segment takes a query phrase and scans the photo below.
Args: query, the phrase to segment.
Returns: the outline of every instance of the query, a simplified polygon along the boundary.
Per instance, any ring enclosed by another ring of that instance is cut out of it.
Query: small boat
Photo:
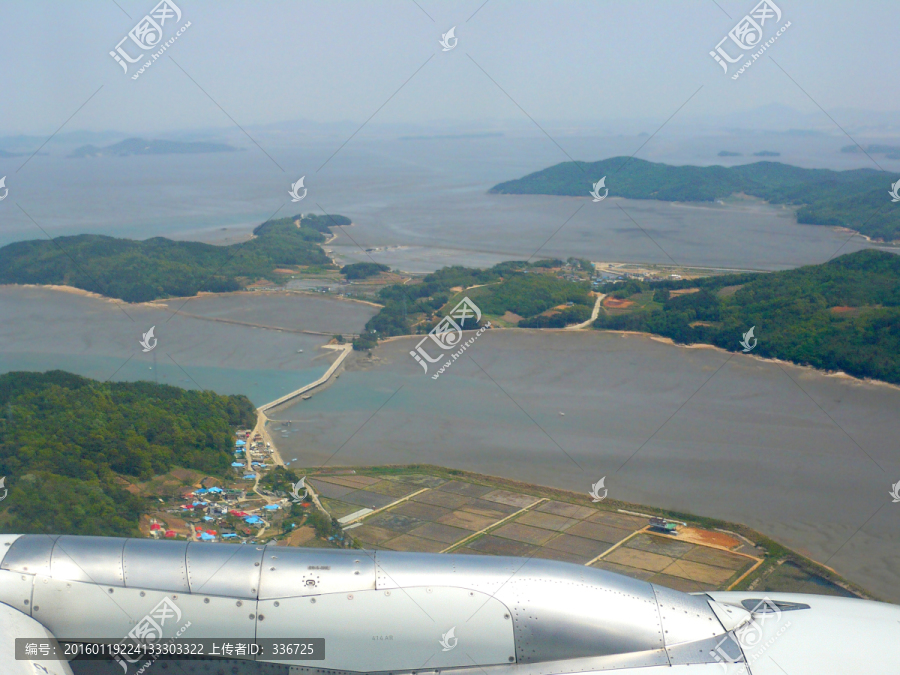
[[[303,349],[299,349],[298,348],[297,353],[303,353],[304,350]]]

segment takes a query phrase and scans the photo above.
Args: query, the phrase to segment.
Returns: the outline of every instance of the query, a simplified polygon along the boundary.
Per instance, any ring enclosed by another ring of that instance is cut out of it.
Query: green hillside
[[[666,336],[680,343],[709,343],[730,351],[741,351],[740,338],[753,325],[758,343],[752,353],[827,370],[840,370],[858,377],[867,377],[900,384],[900,256],[876,250],[864,250],[837,258],[827,263],[767,274],[724,275],[695,280],[609,284],[604,290],[619,298],[636,300],[630,309],[604,311],[593,325],[598,328],[648,332]],[[675,290],[698,289],[686,294],[675,294]],[[636,302],[651,295],[653,302]]]
[[[893,204],[888,193],[896,178],[891,174],[871,169],[840,171],[801,168],[775,162],[760,162],[732,167],[712,166],[675,166],[624,157],[615,157],[597,162],[566,162],[493,187],[490,192],[502,194],[540,194],[570,196],[587,196],[593,182],[605,176],[610,195],[632,199],[652,199],[664,201],[709,202],[741,193],[777,204],[796,206],[798,223],[847,227],[877,239],[891,240],[900,239],[900,204]]]
[[[144,502],[123,488],[119,475],[144,481],[178,466],[220,476],[229,471],[236,427],[252,427],[256,418],[253,404],[244,396],[222,396],[209,391],[191,391],[148,382],[102,383],[58,370],[44,373],[16,372],[0,375],[0,476],[5,477],[9,496],[0,503],[0,532],[31,533],[57,533],[125,536],[135,534]]]
[[[328,226],[350,224],[350,220],[342,216],[296,216],[264,222],[254,230],[254,237],[247,242],[225,246],[179,241],[158,237],[141,241],[91,234],[18,242],[0,248],[0,284],[47,284],[68,285],[131,302],[149,301],[160,298],[192,296],[201,291],[222,292],[239,290],[260,279],[276,280],[280,275],[277,269],[296,265],[326,267],[332,264],[318,243],[324,242]]]

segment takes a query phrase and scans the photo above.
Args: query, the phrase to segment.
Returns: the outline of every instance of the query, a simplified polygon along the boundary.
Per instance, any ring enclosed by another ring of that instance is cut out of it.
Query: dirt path
[[[597,297],[591,316],[587,321],[574,325],[566,327],[564,330],[578,330],[589,327],[598,317],[602,302],[606,295],[598,292]]]

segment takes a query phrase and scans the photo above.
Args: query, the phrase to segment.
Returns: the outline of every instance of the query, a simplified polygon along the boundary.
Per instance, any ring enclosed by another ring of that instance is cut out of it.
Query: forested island
[[[331,261],[320,246],[330,226],[349,225],[351,220],[343,216],[300,215],[265,222],[254,229],[252,239],[243,243],[221,246],[197,242],[174,241],[161,236],[141,241],[89,234],[18,242],[0,248],[0,284],[22,284],[67,285],[130,302],[143,302],[161,298],[193,296],[202,291],[213,292],[238,291],[261,279],[272,281],[297,272],[296,266],[318,269],[334,269]]]
[[[786,360],[802,365],[900,384],[900,256],[876,250],[863,250],[820,264],[767,274],[732,274],[692,280],[652,282],[629,281],[624,284],[607,284],[604,289],[628,306],[604,310],[594,324],[595,328],[647,332],[665,336],[679,343],[708,343],[730,351],[741,351],[740,337],[755,325],[756,355]]]
[[[505,322],[524,327],[559,327],[585,321],[590,317],[593,301],[590,295],[589,270],[593,269],[590,261],[571,258],[566,262],[560,260],[520,261],[504,262],[485,270],[460,266],[446,267],[426,276],[418,283],[390,285],[380,290],[376,299],[385,306],[366,323],[365,331],[354,344],[357,348],[368,349],[376,344],[378,338],[427,332],[464,297],[469,297],[483,313],[480,325],[485,323],[488,315],[498,318],[510,313],[515,317]],[[559,270],[566,265],[570,278],[574,278],[576,269],[584,280],[572,281],[561,278]]]
[[[850,228],[875,239],[892,240],[900,239],[900,204],[892,204],[887,193],[896,179],[889,173],[867,168],[843,171],[803,168],[767,161],[730,167],[716,166],[674,166],[626,157],[616,157],[596,162],[565,162],[493,187],[489,192],[501,194],[537,194],[575,196],[587,196],[594,182],[605,176],[610,195],[632,199],[646,199],[687,202],[710,202],[741,194],[762,199],[772,204],[796,206],[798,223]]]
[[[101,147],[90,145],[80,146],[67,157],[72,158],[98,157],[105,156],[125,157],[132,155],[194,154],[230,152],[234,152],[239,149],[223,143],[201,142],[189,142],[158,140],[147,140],[139,138],[130,138],[117,143]]]
[[[635,279],[612,281],[599,285],[596,290],[610,296],[603,304],[593,328],[654,333],[683,344],[706,343],[731,351],[742,351],[741,338],[753,325],[758,343],[752,354],[900,385],[900,256],[870,248],[836,258],[826,263],[771,273],[725,274],[694,279],[643,281]],[[415,283],[389,285],[378,292],[378,300],[385,306],[369,321],[354,346],[370,350],[382,337],[428,333],[463,297],[469,297],[482,311],[481,325],[490,320],[495,327],[558,328],[589,320],[594,302],[589,281],[594,269],[589,261],[571,258],[567,261],[505,262],[484,270],[456,266],[443,268]]]
[[[229,471],[236,427],[252,427],[256,419],[255,407],[245,396],[222,396],[209,391],[195,391],[147,382],[102,383],[58,370],[43,373],[14,372],[0,376],[0,475],[7,478],[8,497],[0,503],[0,532],[136,536],[139,518],[146,501],[126,489],[131,482],[145,481],[177,467],[201,471],[211,475],[224,475]]]

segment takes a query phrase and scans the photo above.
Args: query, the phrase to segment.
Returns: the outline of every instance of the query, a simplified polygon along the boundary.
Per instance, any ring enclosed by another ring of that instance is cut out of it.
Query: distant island
[[[776,157],[780,156],[781,152],[767,151],[760,151],[752,154],[753,156],[760,157]]]
[[[222,396],[209,391],[195,391],[147,382],[103,383],[61,371],[41,373],[15,372],[0,375],[0,406],[9,418],[0,428],[0,475],[15,478],[8,486],[9,498],[0,503],[0,532],[136,536],[140,514],[147,508],[145,500],[126,488],[132,483],[147,481],[177,468],[201,471],[200,475],[227,476],[231,470],[235,428],[254,426],[257,417],[253,404],[245,396]]]
[[[604,176],[611,195],[633,199],[690,202],[714,202],[739,193],[762,199],[770,203],[797,206],[797,221],[802,224],[847,227],[875,239],[890,240],[900,239],[900,205],[891,205],[888,192],[896,177],[892,174],[868,168],[843,171],[801,168],[775,162],[759,162],[729,167],[717,166],[674,166],[628,157],[616,157],[596,162],[564,162],[518,179],[498,184],[489,191],[495,194],[537,194],[587,197],[593,182]]]
[[[724,150],[723,150],[718,153],[719,158],[720,157],[739,157],[743,154],[736,152]]]
[[[843,153],[864,153],[871,154],[900,155],[900,146],[896,146],[879,144],[871,144],[863,146],[855,145],[842,146],[841,151]]]
[[[238,291],[262,280],[270,282],[299,272],[298,268],[333,269],[331,261],[320,246],[329,227],[350,224],[350,219],[343,216],[298,215],[293,217],[268,221],[255,228],[252,240],[223,247],[199,242],[175,241],[161,237],[140,241],[91,234],[18,242],[0,248],[0,284],[43,284],[66,285],[129,302],[144,302],[161,298],[193,296],[202,291],[213,292]]]
[[[708,343],[733,352],[742,350],[741,337],[754,326],[753,354],[833,371],[900,384],[900,256],[870,248],[836,258],[826,263],[766,274],[733,274],[690,280],[652,282],[630,281],[623,284],[608,284],[600,289],[621,302],[609,303],[594,324],[596,328],[655,333],[682,343]]]
[[[409,140],[466,140],[486,138],[497,138],[505,136],[502,132],[474,132],[472,133],[449,134],[427,135],[412,135],[400,136],[398,140],[408,141]]]
[[[194,154],[230,152],[238,151],[238,148],[226,144],[207,142],[189,142],[158,140],[146,140],[138,138],[129,138],[118,143],[101,147],[90,145],[81,146],[73,151],[68,157],[73,158],[99,157],[104,156],[124,157],[132,155]]]

